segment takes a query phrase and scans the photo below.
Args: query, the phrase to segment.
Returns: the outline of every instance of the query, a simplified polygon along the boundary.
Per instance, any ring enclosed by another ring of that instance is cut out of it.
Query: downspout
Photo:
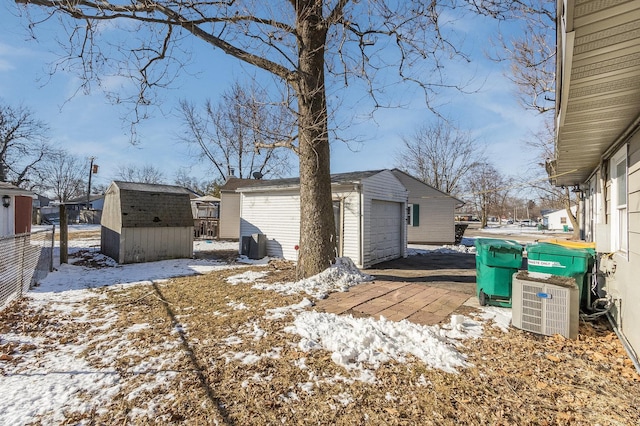
[[[608,318],[609,322],[617,336],[619,340],[622,344],[627,354],[631,360],[638,373],[640,374],[640,364],[634,350],[629,343],[626,338],[619,330],[612,317],[608,311],[605,316]]]

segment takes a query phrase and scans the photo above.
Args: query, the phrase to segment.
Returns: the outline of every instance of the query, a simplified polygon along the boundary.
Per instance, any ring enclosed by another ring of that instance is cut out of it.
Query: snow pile
[[[348,257],[336,258],[336,262],[324,271],[312,277],[297,282],[289,283],[277,283],[273,284],[257,283],[251,287],[258,289],[275,291],[281,294],[290,295],[304,293],[317,299],[325,299],[329,293],[339,291],[343,292],[354,286],[363,282],[372,280],[371,276],[361,273],[352,261]]]
[[[301,336],[298,347],[305,352],[316,349],[323,349],[332,352],[331,360],[349,370],[359,370],[364,373],[369,369],[377,369],[380,365],[390,361],[406,362],[408,356],[413,356],[430,367],[440,369],[446,372],[455,373],[457,367],[466,367],[465,355],[457,351],[454,344],[450,342],[446,331],[436,326],[431,327],[418,325],[405,320],[398,322],[389,321],[382,317],[378,320],[371,318],[360,318],[308,311],[299,313],[291,326],[284,328],[287,332]],[[457,318],[456,329],[458,336],[464,337],[464,323]]]

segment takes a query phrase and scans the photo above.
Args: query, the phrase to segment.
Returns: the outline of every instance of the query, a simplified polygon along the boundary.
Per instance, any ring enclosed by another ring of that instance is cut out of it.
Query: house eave
[[[555,156],[551,161],[553,167],[547,169],[552,183],[558,186],[571,186],[585,182],[602,161],[606,159],[617,145],[621,145],[637,130],[640,113],[640,24],[640,2],[625,2],[612,6],[607,2],[574,4],[571,0],[558,0],[558,69],[556,79],[556,113]]]

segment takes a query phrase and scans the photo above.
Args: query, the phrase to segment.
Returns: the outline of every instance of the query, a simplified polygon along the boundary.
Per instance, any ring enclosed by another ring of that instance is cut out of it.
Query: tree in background
[[[508,61],[510,65],[510,72],[505,75],[516,85],[519,100],[524,107],[542,113],[552,112],[555,108],[556,50],[556,0],[529,0],[527,1],[514,1],[514,9],[518,11],[522,31],[518,31],[514,37],[513,32],[509,36],[499,35],[498,44],[500,49],[495,59]]]
[[[481,217],[481,228],[486,227],[491,214],[501,217],[506,214],[507,205],[507,201],[510,189],[508,180],[492,165],[487,162],[482,162],[473,167],[467,178],[467,187],[469,192],[464,199],[470,199],[472,204]]]
[[[189,176],[187,169],[181,167],[176,174],[174,180],[175,185],[184,187],[196,193],[206,195],[211,195],[219,197],[219,189],[223,182],[219,180],[207,181],[209,180],[200,180],[192,176]]]
[[[61,202],[65,202],[82,195],[86,193],[86,174],[87,166],[86,162],[64,150],[55,150],[42,162],[38,172],[41,177],[41,182],[40,187],[45,191],[53,194],[56,200]]]
[[[147,164],[143,166],[138,166],[131,164],[118,167],[117,179],[129,182],[143,183],[148,184],[165,184],[166,182],[163,172],[151,164]]]
[[[297,132],[271,145],[293,149],[298,156],[300,179],[300,238],[297,271],[299,277],[307,277],[325,270],[335,258],[335,236],[330,175],[329,118],[327,100],[328,87],[334,89],[335,98],[344,97],[337,90],[344,86],[361,87],[371,96],[373,108],[389,104],[385,97],[392,85],[401,82],[413,82],[422,90],[428,107],[439,90],[457,85],[445,80],[444,63],[454,57],[469,59],[457,49],[462,37],[449,22],[450,15],[469,11],[500,17],[512,13],[513,2],[505,0],[484,2],[464,0],[456,4],[449,1],[343,0],[312,0],[259,2],[252,0],[222,2],[203,0],[149,0],[141,2],[99,1],[15,0],[20,3],[42,6],[45,12],[42,21],[50,21],[52,15],[62,17],[69,37],[63,44],[70,50],[60,64],[66,68],[76,68],[84,82],[100,81],[100,76],[109,73],[127,77],[139,85],[131,100],[140,107],[154,103],[153,91],[167,86],[186,64],[194,38],[226,53],[271,75],[285,94],[291,94],[294,100],[289,104],[295,113]],[[131,36],[113,37],[116,30],[130,32]],[[385,68],[395,71],[378,77]],[[124,96],[116,96],[117,101],[126,100]],[[102,37],[112,37],[101,44]],[[31,30],[38,24],[32,21]]]
[[[525,108],[536,111],[544,115],[544,121],[540,130],[525,143],[536,151],[535,165],[546,173],[545,164],[555,157],[554,126],[556,67],[556,0],[532,0],[524,2],[515,2],[521,11],[523,31],[517,33],[516,37],[501,37],[498,42],[501,49],[497,59],[509,61],[510,65],[510,73],[506,75],[513,81],[516,86],[519,100]],[[531,186],[539,196],[542,203],[552,208],[565,208],[574,230],[573,239],[580,239],[580,229],[577,219],[579,212],[575,216],[571,210],[572,205],[579,205],[578,195],[573,199],[569,188],[555,187],[546,179],[531,182]]]
[[[402,138],[403,146],[397,156],[398,168],[441,191],[454,195],[459,194],[471,170],[476,166],[484,161],[482,150],[468,132],[462,131],[443,120],[441,120],[434,124],[421,126],[410,136]]]
[[[277,150],[278,141],[294,139],[295,121],[287,106],[281,104],[269,105],[266,101],[268,94],[254,86],[245,88],[236,82],[222,94],[220,101],[215,105],[207,100],[201,112],[191,103],[185,100],[181,101],[180,106],[186,133],[180,139],[193,148],[192,156],[197,159],[207,161],[216,175],[214,179],[222,182],[231,175],[241,178],[264,177],[282,177],[291,170],[289,150]]]
[[[0,182],[8,182],[20,187],[31,189],[35,188],[40,184],[39,179],[34,173],[40,163],[52,154],[52,149],[47,142],[48,126],[43,122],[35,118],[33,112],[24,106],[14,107],[5,104],[0,101]]]

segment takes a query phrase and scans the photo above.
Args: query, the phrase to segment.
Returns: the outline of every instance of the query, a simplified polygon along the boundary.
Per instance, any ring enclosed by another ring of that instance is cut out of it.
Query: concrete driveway
[[[475,254],[430,252],[425,254],[416,255],[379,264],[363,272],[374,276],[374,281],[361,284],[344,293],[332,293],[328,298],[318,302],[316,308],[328,312],[339,314],[351,314],[355,316],[372,316],[376,318],[383,316],[389,320],[398,321],[405,319],[422,325],[432,325],[445,321],[453,312],[464,313],[478,306],[475,290]]]

